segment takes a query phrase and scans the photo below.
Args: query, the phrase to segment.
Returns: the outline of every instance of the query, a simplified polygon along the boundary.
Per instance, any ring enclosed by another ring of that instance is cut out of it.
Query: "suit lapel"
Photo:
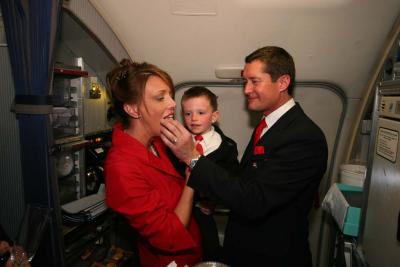
[[[300,114],[302,113],[302,110],[298,104],[296,102],[296,105],[294,106],[283,115],[261,138],[259,144],[263,144],[267,140],[276,139],[274,138],[278,139],[281,132],[286,131],[288,127],[290,127],[291,122]]]
[[[240,164],[241,166],[245,164],[246,164],[246,162],[250,161],[253,155],[253,146],[252,141],[254,138],[255,130],[257,129],[254,129],[252,134],[251,137],[250,141],[249,141],[244,153],[241,160]]]
[[[223,138],[222,137],[222,141],[219,147],[215,150],[207,155],[207,159],[208,158],[214,162],[218,161],[226,156],[224,155],[226,154],[228,149],[227,148],[226,140]]]
[[[288,128],[293,120],[303,113],[304,113],[302,109],[298,103],[289,110],[270,128],[268,130],[260,139],[257,146],[264,146],[264,155],[253,155],[253,146],[252,141],[255,133],[255,129],[254,129],[250,140],[243,155],[241,162],[241,166],[245,164],[249,161],[254,159],[254,157],[259,157],[259,156],[263,157],[268,154],[268,153],[274,144],[273,140],[276,140],[280,138],[280,134]]]
[[[260,140],[267,139],[278,139],[280,134],[288,129],[293,120],[294,120],[300,115],[304,113],[298,103],[297,102],[295,106],[294,106],[283,115],[266,133]]]
[[[135,164],[135,160],[136,161],[142,162],[152,168],[155,168],[165,173],[182,179],[182,177],[174,167],[172,164],[167,152],[165,145],[162,142],[160,138],[156,138],[153,143],[155,148],[159,154],[159,157],[156,156],[150,151],[141,143],[136,139],[130,136],[123,131],[122,125],[117,124],[114,128],[112,142],[113,146],[127,154],[132,160],[132,164]]]

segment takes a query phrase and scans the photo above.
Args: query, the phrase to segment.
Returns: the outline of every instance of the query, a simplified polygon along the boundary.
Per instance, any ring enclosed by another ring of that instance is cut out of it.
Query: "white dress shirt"
[[[222,139],[219,133],[215,131],[214,127],[212,125],[210,129],[210,130],[203,134],[202,133],[203,140],[199,143],[201,144],[203,148],[204,156],[205,156],[216,150],[220,145],[222,143]],[[194,139],[195,135],[192,135],[194,141]]]
[[[267,116],[263,117],[266,121],[267,127],[264,128],[261,134],[261,138],[263,136],[265,132],[275,124],[279,119],[281,117],[287,112],[294,106],[295,106],[295,102],[293,98],[291,98],[291,99],[274,111]]]

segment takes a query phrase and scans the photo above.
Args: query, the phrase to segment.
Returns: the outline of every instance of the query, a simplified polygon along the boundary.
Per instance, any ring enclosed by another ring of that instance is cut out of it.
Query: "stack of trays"
[[[340,179],[341,183],[360,187],[363,187],[364,182],[366,174],[366,166],[362,165],[348,164],[344,164],[340,166]]]
[[[74,222],[78,223],[91,221],[99,216],[104,213],[107,209],[105,202],[105,194],[93,194],[74,201],[61,206],[63,220],[70,222]]]

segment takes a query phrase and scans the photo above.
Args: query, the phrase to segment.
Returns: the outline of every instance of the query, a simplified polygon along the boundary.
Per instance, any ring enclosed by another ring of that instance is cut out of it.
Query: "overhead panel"
[[[204,16],[217,15],[217,5],[216,0],[170,0],[171,9],[171,13],[175,15],[198,16]]]

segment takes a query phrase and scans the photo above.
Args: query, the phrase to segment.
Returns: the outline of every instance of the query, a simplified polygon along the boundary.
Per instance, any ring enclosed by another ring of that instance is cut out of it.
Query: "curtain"
[[[32,203],[42,205],[53,209],[52,223],[33,262],[41,262],[36,266],[61,266],[61,245],[60,238],[61,233],[59,213],[57,211],[58,205],[56,199],[57,188],[54,182],[50,153],[53,140],[50,122],[50,114],[52,110],[51,94],[56,37],[60,28],[61,0],[0,0],[15,88],[15,110],[19,126],[22,174],[23,178],[25,203]]]

